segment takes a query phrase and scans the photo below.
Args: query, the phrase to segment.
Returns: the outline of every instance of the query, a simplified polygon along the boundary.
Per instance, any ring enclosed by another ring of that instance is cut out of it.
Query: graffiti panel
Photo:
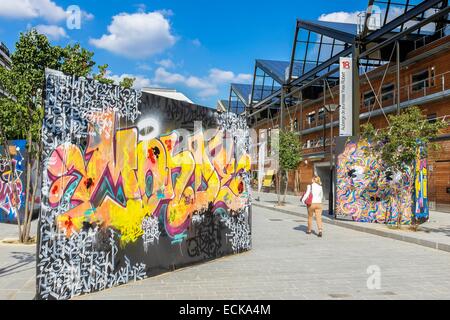
[[[408,167],[402,172],[393,172],[389,171],[372,149],[368,141],[351,139],[340,141],[341,146],[337,156],[336,177],[336,213],[338,217],[350,219],[354,221],[380,223],[394,225],[398,223],[408,225],[413,222],[420,223],[425,222],[428,217],[426,199],[426,161],[420,158],[416,162],[416,167]]]
[[[245,119],[230,113],[219,114],[212,109],[111,85],[105,85],[88,79],[71,77],[49,70],[46,74],[46,100],[43,133],[44,155],[43,159],[42,206],[39,231],[39,258],[37,262],[37,294],[39,299],[64,299],[126,283],[202,261],[251,249],[251,231],[249,134]]]
[[[26,169],[26,140],[14,140],[7,143],[10,150],[6,151],[0,145],[0,222],[17,224],[18,215],[22,222],[24,218],[25,203]],[[10,153],[8,158],[6,152]]]

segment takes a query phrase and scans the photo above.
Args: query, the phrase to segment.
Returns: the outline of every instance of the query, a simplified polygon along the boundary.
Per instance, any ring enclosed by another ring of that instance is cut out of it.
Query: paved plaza
[[[450,253],[384,237],[326,224],[323,238],[306,234],[306,220],[303,218],[255,206],[253,213],[253,249],[245,253],[220,259],[100,292],[76,298],[81,299],[297,299],[450,299]],[[35,246],[0,245],[0,299],[32,299],[34,296]],[[379,289],[369,289],[367,283],[372,283],[369,278],[368,270],[379,270],[380,278]]]

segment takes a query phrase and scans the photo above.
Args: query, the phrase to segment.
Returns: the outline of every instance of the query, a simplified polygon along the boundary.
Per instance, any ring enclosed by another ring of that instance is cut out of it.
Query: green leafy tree
[[[406,109],[398,115],[388,115],[390,126],[376,131],[370,123],[362,127],[362,137],[372,141],[374,150],[380,153],[382,161],[393,171],[405,171],[407,167],[413,165],[416,158],[417,150],[422,146],[434,149],[438,148],[437,144],[430,141],[438,136],[440,130],[448,125],[443,121],[429,122],[418,106],[413,106]]]
[[[16,51],[11,55],[12,65],[11,71],[0,67],[0,85],[8,95],[0,99],[0,142],[8,151],[7,140],[16,139],[27,139],[27,151],[30,160],[27,165],[25,212],[24,221],[18,221],[19,233],[19,241],[24,242],[30,241],[29,235],[35,197],[40,174],[40,162],[42,150],[41,139],[41,133],[43,117],[43,112],[45,69],[50,68],[62,71],[77,76],[86,76],[91,72],[94,64],[92,60],[93,54],[77,45],[62,48],[58,46],[52,46],[46,36],[38,33],[35,28],[25,33],[21,33],[16,45]],[[35,178],[32,187],[31,182],[32,168],[35,168],[33,174]]]
[[[369,152],[378,157],[387,166],[387,170],[394,172],[406,172],[407,169],[414,165],[419,148],[424,146],[423,150],[432,149],[438,149],[438,145],[431,141],[437,137],[441,129],[449,125],[443,121],[429,122],[418,106],[413,106],[406,109],[398,115],[389,115],[389,126],[383,129],[377,130],[370,124],[362,125],[361,137],[370,141],[372,147]],[[401,214],[398,221],[398,227],[401,220]],[[426,154],[421,155],[426,157]]]
[[[106,77],[107,74],[108,64],[103,64],[105,65],[99,65],[98,68],[98,73],[93,76],[93,78],[101,83],[106,84],[114,84],[114,80],[110,79]]]
[[[295,132],[291,131],[280,131],[278,135],[278,139],[274,145],[275,152],[278,156],[279,168],[279,172],[277,175],[277,194],[280,194],[281,186],[281,179],[284,183],[283,201],[278,196],[278,204],[281,205],[281,202],[285,202],[285,197],[287,192],[288,182],[288,172],[291,170],[296,170],[298,166],[302,160],[302,156],[300,140],[298,136]]]
[[[124,77],[120,83],[118,84],[122,87],[130,89],[132,88],[136,79],[137,78],[134,78]]]

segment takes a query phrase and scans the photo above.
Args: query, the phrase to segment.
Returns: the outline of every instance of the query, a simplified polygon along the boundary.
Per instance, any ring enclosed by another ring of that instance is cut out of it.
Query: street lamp
[[[334,196],[333,190],[334,180],[334,167],[333,146],[333,115],[336,110],[340,107],[340,105],[334,104],[327,104],[329,105],[324,105],[324,109],[330,114],[330,178],[329,199],[329,215],[334,215],[334,204],[333,200]],[[325,145],[325,135],[324,137],[324,147]]]

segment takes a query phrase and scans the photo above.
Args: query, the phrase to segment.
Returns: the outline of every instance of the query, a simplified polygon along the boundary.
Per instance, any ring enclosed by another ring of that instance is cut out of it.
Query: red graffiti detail
[[[89,189],[94,186],[94,180],[91,178],[89,178],[84,181],[84,185],[85,185],[87,189]]]
[[[153,164],[156,162],[153,151],[151,148],[147,150],[147,158],[150,159]]]
[[[165,142],[167,149],[169,152],[172,151],[172,141],[170,140],[166,140]]]
[[[54,185],[54,186],[51,191],[52,194],[56,194],[58,191],[58,185]]]
[[[242,181],[241,181],[238,186],[238,191],[241,195],[243,193],[244,189],[244,185]]]

